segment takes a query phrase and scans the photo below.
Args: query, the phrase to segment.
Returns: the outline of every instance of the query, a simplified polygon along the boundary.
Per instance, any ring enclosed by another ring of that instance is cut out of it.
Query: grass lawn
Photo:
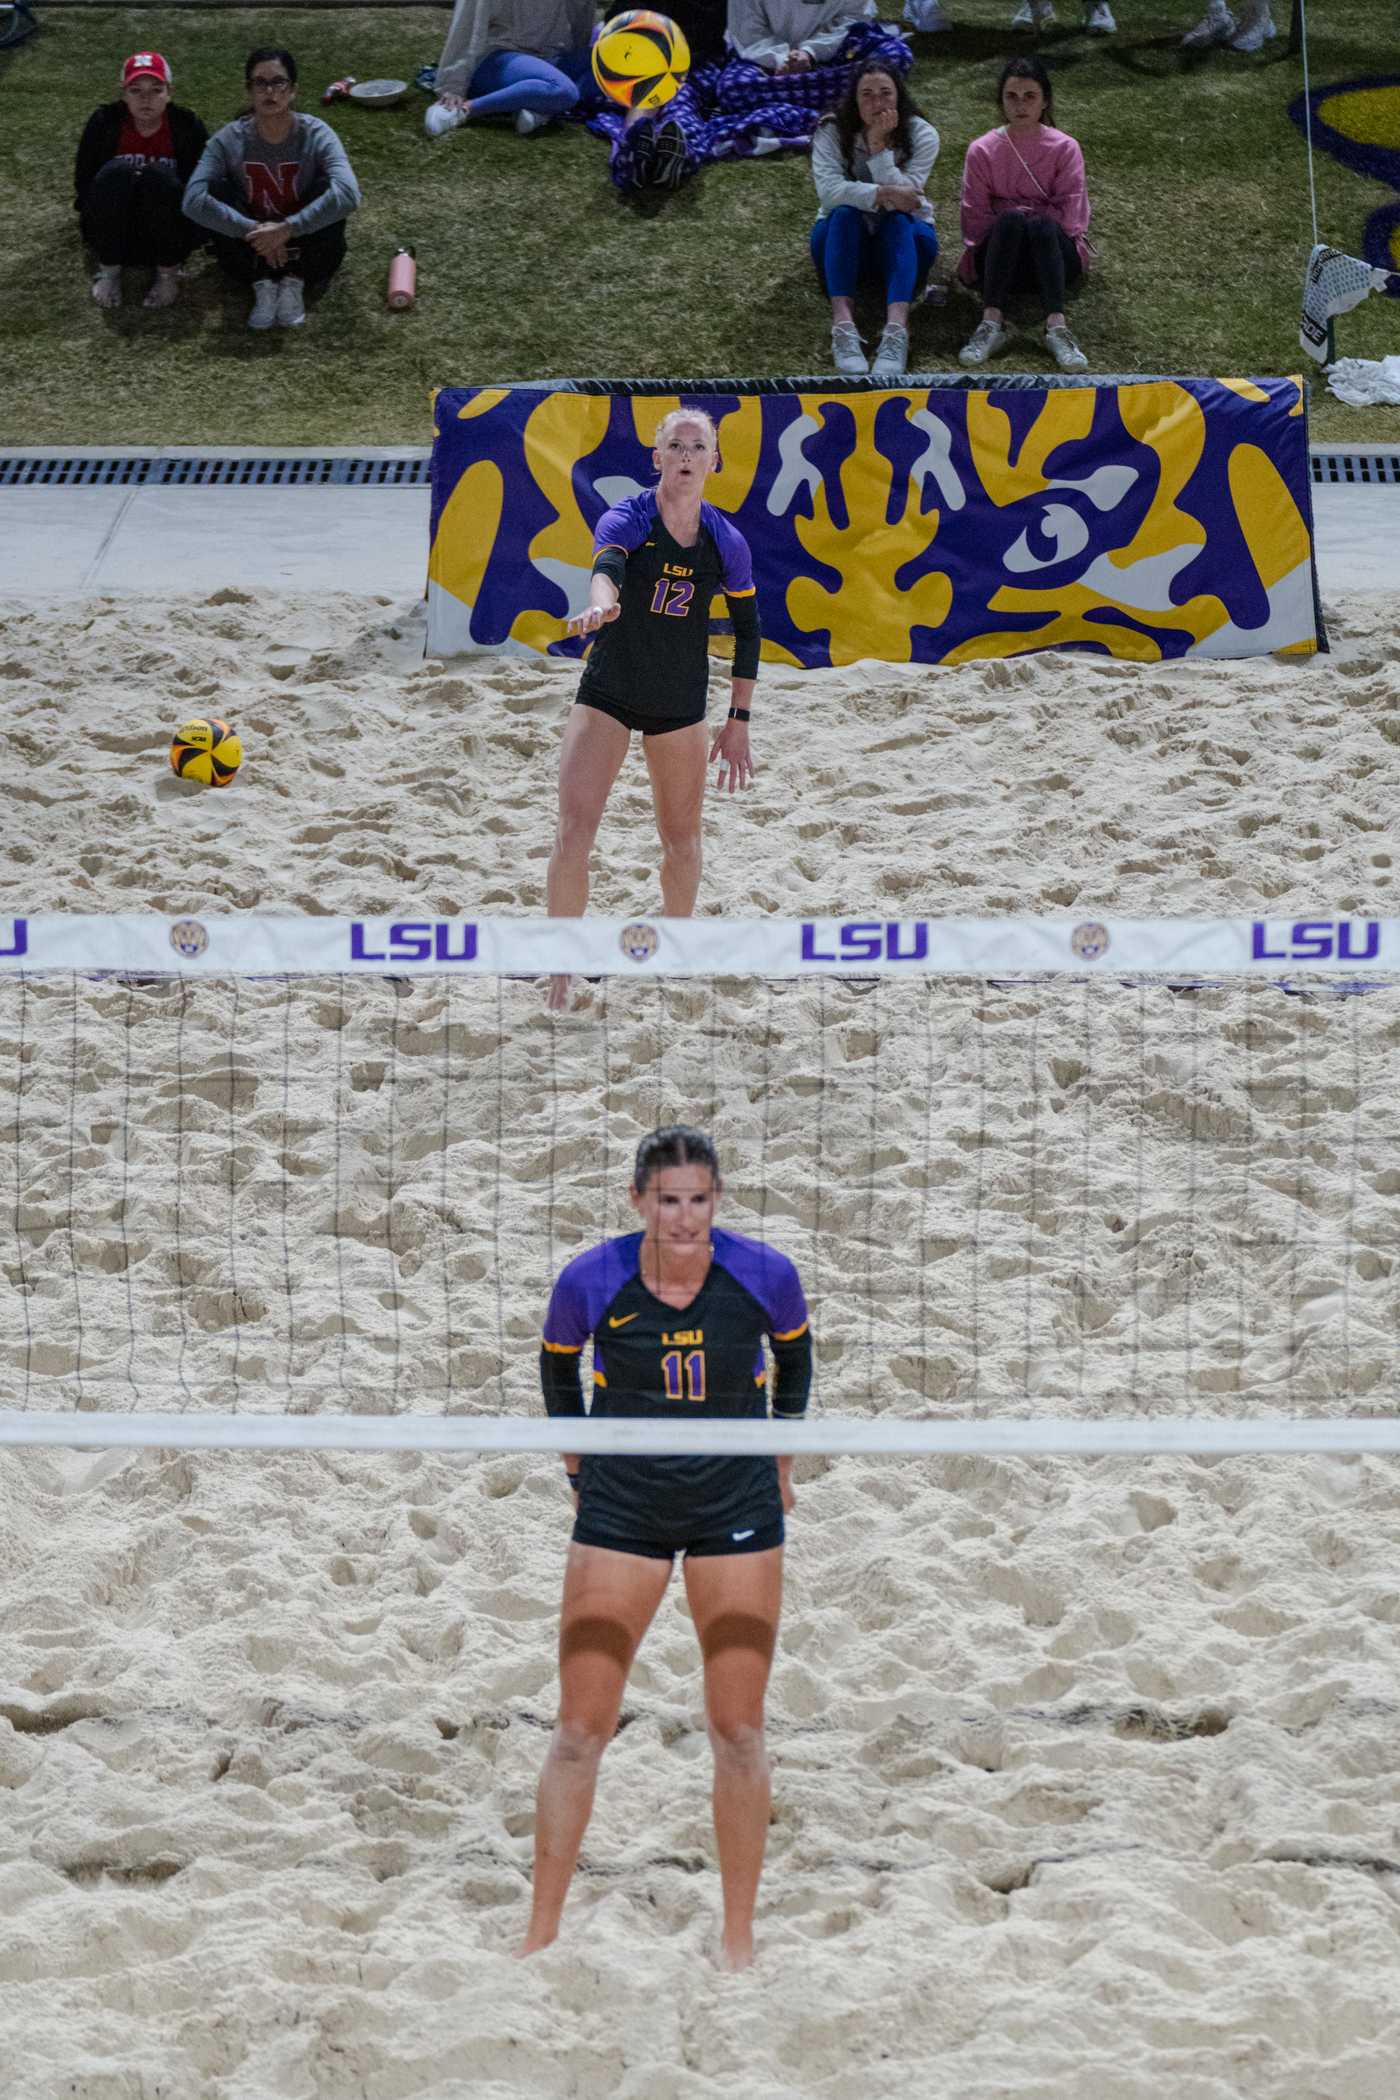
[[[137,47],[163,49],[176,69],[176,95],[214,127],[241,107],[242,54],[257,41],[288,42],[301,62],[304,107],[338,74],[409,76],[437,55],[448,17],[439,9],[210,12],[137,8],[42,10],[42,33],[0,60],[6,118],[0,165],[10,205],[0,307],[4,444],[207,442],[305,445],[426,441],[432,386],[564,375],[644,376],[801,374],[829,367],[827,319],[806,255],[814,197],[804,156],[715,167],[652,213],[620,200],[608,181],[605,145],[571,124],[527,139],[491,126],[431,143],[421,130],[422,95],[393,112],[333,110],[365,192],[345,270],[303,333],[251,336],[207,258],[175,310],[100,315],[91,302],[71,202],[72,151],[87,113],[112,93],[120,58]],[[1310,231],[1303,141],[1285,114],[1302,74],[1278,43],[1261,56],[1180,53],[1176,41],[1200,10],[1193,0],[1118,0],[1119,36],[1097,41],[1080,33],[1077,0],[1060,0],[1061,27],[1042,46],[1055,74],[1060,119],[1084,145],[1102,262],[1073,319],[1096,370],[1259,375],[1301,370],[1296,317]],[[990,95],[1010,38],[1010,0],[954,0],[962,23],[954,35],[918,39],[915,96],[943,136],[932,186],[947,263],[954,257],[962,148],[994,119]],[[1312,78],[1323,85],[1383,71],[1374,0],[1327,0],[1314,19]],[[1364,220],[1388,192],[1318,155],[1321,236],[1357,254]],[[951,366],[975,316],[960,298],[916,315],[913,361],[923,370]],[[1315,438],[1400,443],[1400,410],[1354,411],[1314,391]],[[1375,298],[1340,324],[1343,353],[1377,358],[1400,348],[1400,303]],[[387,262],[401,241],[417,246],[421,300],[410,315],[389,315],[382,303]],[[1048,366],[1029,335],[1006,361],[1011,370]]]

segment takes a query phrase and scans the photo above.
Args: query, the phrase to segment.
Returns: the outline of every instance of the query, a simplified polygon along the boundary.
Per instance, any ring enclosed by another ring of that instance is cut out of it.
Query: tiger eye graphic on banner
[[[943,386],[889,391],[714,382],[713,391],[608,388],[606,384],[442,390],[436,398],[428,647],[435,656],[499,650],[579,657],[585,644],[563,636],[566,615],[586,603],[594,524],[606,508],[655,483],[652,438],[661,416],[678,405],[705,409],[718,426],[721,460],[705,495],[742,530],[752,550],[767,660],[811,668],[863,660],[955,663],[1063,647],[1142,662],[1323,648],[1315,585],[1305,389],[1295,380],[1167,379],[1078,385]]]

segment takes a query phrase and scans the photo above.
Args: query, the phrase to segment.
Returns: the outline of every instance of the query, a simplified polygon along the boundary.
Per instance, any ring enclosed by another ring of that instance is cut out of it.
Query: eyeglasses
[[[670,454],[683,457],[702,456],[708,453],[709,447],[705,441],[689,444],[673,440],[668,442],[664,448]]]
[[[287,76],[266,77],[262,76],[253,76],[249,84],[254,88],[269,92],[281,92],[290,88],[293,84]]]

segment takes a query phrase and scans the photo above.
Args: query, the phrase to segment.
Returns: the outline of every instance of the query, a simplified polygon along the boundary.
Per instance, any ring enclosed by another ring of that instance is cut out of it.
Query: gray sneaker
[[[870,366],[870,376],[878,378],[897,378],[907,371],[908,351],[908,329],[901,324],[886,324]]]
[[[279,293],[279,284],[275,279],[264,278],[254,281],[254,300],[247,324],[250,330],[260,331],[272,328],[276,324]]]
[[[870,370],[857,328],[850,323],[834,323],[832,330],[833,365],[836,372],[848,376],[867,376]]]
[[[959,353],[959,361],[966,366],[982,366],[1005,346],[1010,339],[1008,330],[998,321],[992,321],[984,318]]]
[[[1115,34],[1117,25],[1107,0],[1090,0],[1085,12],[1085,27],[1089,34]]]
[[[1202,49],[1228,40],[1235,32],[1236,25],[1234,16],[1225,0],[1210,0],[1203,19],[1182,37],[1182,48]]]
[[[1277,33],[1273,20],[1269,0],[1246,0],[1245,12],[1240,17],[1237,30],[1230,40],[1230,48],[1242,52],[1254,52],[1262,49],[1265,43],[1273,39]]]
[[[1060,369],[1066,371],[1080,371],[1088,369],[1088,359],[1075,340],[1067,325],[1061,325],[1056,327],[1047,327],[1045,334],[1046,344]]]

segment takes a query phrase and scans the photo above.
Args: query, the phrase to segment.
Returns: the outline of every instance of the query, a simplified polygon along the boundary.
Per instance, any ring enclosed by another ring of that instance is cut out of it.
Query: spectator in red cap
[[[206,145],[207,130],[195,113],[170,101],[172,71],[164,55],[146,50],[127,57],[121,72],[121,99],[99,106],[88,120],[79,143],[75,171],[75,201],[84,240],[97,256],[98,268],[92,287],[95,301],[106,309],[121,304],[123,265],[154,267],[155,275],[143,303],[148,308],[165,308],[177,298],[180,268],[203,237],[182,213],[183,190]]]

